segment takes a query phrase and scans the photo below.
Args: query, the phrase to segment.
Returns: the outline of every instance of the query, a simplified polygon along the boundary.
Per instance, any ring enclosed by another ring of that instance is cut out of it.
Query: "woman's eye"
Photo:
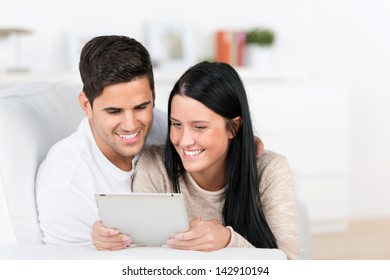
[[[199,130],[203,130],[207,128],[204,126],[195,126],[195,129]]]

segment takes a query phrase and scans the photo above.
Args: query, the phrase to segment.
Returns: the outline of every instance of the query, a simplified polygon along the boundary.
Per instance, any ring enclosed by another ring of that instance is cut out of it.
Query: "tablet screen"
[[[107,194],[97,193],[95,196],[102,222],[105,227],[118,229],[122,233],[128,234],[132,239],[132,244],[139,244],[156,245],[165,244],[167,239],[175,235],[176,233],[188,231],[189,227],[184,198],[182,194],[172,193],[138,193],[116,194]]]

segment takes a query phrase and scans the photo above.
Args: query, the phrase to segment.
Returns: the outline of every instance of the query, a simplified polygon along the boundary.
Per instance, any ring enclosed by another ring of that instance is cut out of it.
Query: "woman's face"
[[[214,176],[219,174],[223,176],[225,168],[225,163],[229,145],[232,135],[227,129],[226,120],[198,101],[186,96],[176,95],[172,98],[171,107],[171,113],[170,118],[171,122],[170,139],[181,158],[185,169],[194,177],[201,175]]]

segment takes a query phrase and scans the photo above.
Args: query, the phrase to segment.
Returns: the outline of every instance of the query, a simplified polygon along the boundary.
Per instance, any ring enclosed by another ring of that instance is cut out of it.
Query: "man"
[[[89,41],[82,50],[79,64],[83,88],[79,96],[79,102],[86,115],[75,133],[53,146],[39,169],[36,181],[36,195],[40,226],[43,234],[43,241],[48,244],[65,245],[90,245],[92,225],[100,219],[93,193],[122,193],[131,192],[131,184],[139,154],[145,146],[164,142],[167,129],[166,114],[156,109],[153,110],[155,96],[153,71],[149,54],[143,45],[133,39],[122,36],[100,36]],[[124,235],[123,246],[130,244],[130,238]]]
[[[36,196],[39,220],[44,243],[59,245],[92,245],[91,231],[99,242],[94,244],[96,248],[103,250],[117,250],[127,247],[131,242],[130,237],[113,229],[106,228],[101,224],[94,193],[122,193],[131,192],[131,185],[138,159],[143,149],[149,145],[165,143],[167,128],[167,120],[166,113],[154,108],[155,93],[153,71],[150,56],[145,47],[136,40],[123,36],[100,36],[92,39],[82,49],[79,67],[83,88],[79,96],[79,103],[86,115],[76,132],[53,146],[38,171],[36,182]],[[263,147],[261,141],[258,141],[258,150],[261,155]]]

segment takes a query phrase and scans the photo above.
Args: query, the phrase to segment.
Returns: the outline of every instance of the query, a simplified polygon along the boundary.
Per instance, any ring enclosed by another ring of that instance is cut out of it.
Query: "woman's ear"
[[[236,135],[238,131],[242,124],[242,118],[239,116],[238,116],[229,121],[228,129],[230,133],[230,139],[234,138]]]
[[[87,97],[83,91],[81,91],[78,97],[79,103],[82,109],[88,118],[92,113],[92,107]]]

